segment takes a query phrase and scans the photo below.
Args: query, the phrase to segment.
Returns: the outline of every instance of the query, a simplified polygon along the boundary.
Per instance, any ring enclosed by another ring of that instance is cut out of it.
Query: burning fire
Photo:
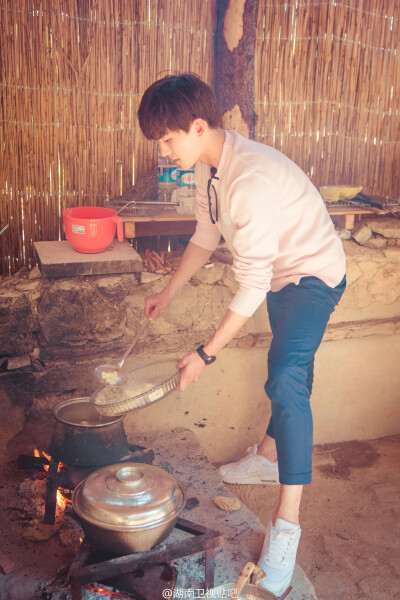
[[[122,594],[113,590],[104,588],[97,585],[95,586],[90,584],[86,584],[85,589],[96,594],[96,596],[103,596],[106,598],[111,599],[111,598],[116,600],[120,598],[122,599],[120,600],[124,600],[128,597],[124,594]],[[170,596],[165,596],[168,597]]]
[[[62,494],[60,490],[57,490],[57,506],[61,512],[64,512],[67,505],[70,501]],[[43,451],[40,452],[37,448],[34,448],[34,457],[45,457],[50,463],[51,456]],[[58,468],[58,472],[60,472],[64,466],[60,461]],[[43,465],[45,470],[48,471],[50,465]]]

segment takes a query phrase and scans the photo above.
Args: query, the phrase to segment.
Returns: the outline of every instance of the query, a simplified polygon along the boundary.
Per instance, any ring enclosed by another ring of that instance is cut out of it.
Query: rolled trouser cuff
[[[310,484],[312,480],[312,472],[297,474],[289,474],[279,472],[279,483],[286,485],[301,485]]]

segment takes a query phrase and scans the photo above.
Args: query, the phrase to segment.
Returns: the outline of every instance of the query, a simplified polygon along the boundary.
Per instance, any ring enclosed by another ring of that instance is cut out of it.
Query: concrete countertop
[[[215,550],[215,586],[230,582],[235,582],[248,561],[257,562],[264,538],[265,528],[256,516],[243,504],[238,511],[225,511],[218,508],[214,502],[215,495],[235,497],[224,485],[217,470],[209,461],[204,451],[190,430],[183,428],[177,428],[172,430],[144,434],[136,442],[154,450],[155,456],[154,465],[161,467],[177,478],[186,490],[187,498],[195,498],[199,501],[196,507],[182,512],[181,517],[219,532],[224,538],[223,546]],[[174,562],[179,571],[175,590],[181,589],[184,597],[190,598],[201,597],[200,592],[204,582],[204,566],[201,553],[188,558],[180,559]],[[299,565],[297,564],[292,582],[293,589],[287,600],[316,600],[314,588]],[[184,539],[186,535],[175,529],[164,544]],[[260,493],[265,493],[266,486],[260,486]]]

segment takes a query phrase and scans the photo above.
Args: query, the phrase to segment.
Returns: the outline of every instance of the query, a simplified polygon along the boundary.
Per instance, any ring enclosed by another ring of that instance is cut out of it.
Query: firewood
[[[161,260],[161,256],[160,256],[156,253],[158,252],[152,251],[152,253],[151,253],[153,257],[157,258],[160,262],[162,262]]]
[[[166,257],[164,257],[164,263],[166,267],[171,269],[172,267],[172,265]]]
[[[154,261],[153,261],[151,256],[149,256],[147,260],[148,264],[148,267],[153,274],[158,267]]]
[[[152,252],[151,254],[151,258],[155,264],[156,264],[158,269],[161,269],[165,274],[166,270],[164,266],[161,261],[161,259],[156,252]]]

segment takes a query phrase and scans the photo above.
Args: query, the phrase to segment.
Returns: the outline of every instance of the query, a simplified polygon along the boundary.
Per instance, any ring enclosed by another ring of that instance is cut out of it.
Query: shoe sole
[[[236,484],[252,484],[275,485],[279,485],[279,480],[274,479],[272,475],[270,478],[259,476],[251,476],[253,477],[247,475],[242,478],[235,476],[227,476],[221,475],[223,482],[227,483]]]
[[[276,596],[277,600],[279,600],[284,593],[288,590],[292,577],[291,577],[287,585],[286,583],[283,588],[282,588],[278,591],[270,591],[272,590],[268,588],[270,587],[266,587],[259,584],[259,587],[268,591]]]

